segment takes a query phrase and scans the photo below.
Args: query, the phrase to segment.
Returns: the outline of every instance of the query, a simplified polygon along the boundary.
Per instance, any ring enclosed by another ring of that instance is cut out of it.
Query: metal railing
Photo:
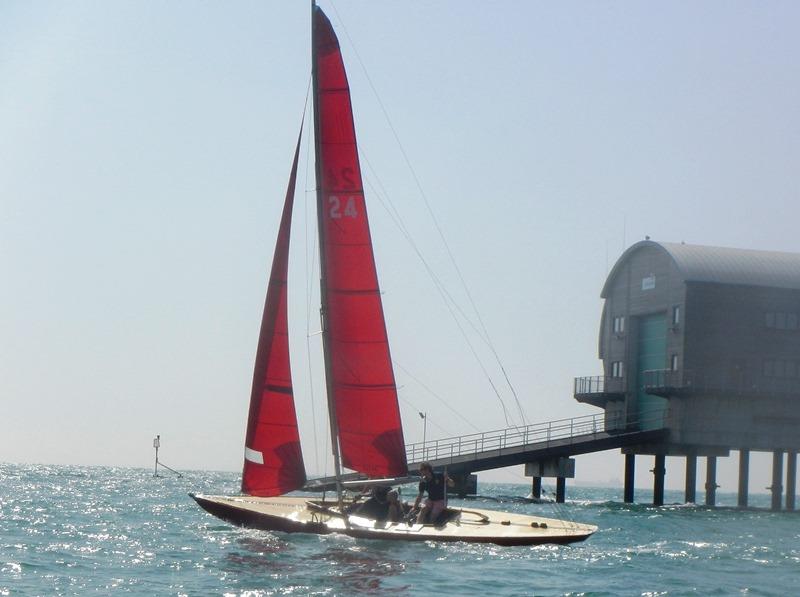
[[[623,394],[625,391],[625,379],[620,377],[596,376],[580,377],[574,379],[574,395],[603,394]]]
[[[585,440],[603,433],[633,431],[663,427],[666,414],[665,409],[647,413],[625,423],[625,416],[620,412],[608,416],[604,413],[584,416],[498,430],[409,444],[406,447],[407,459],[409,463],[452,458],[473,454],[477,457],[481,453],[519,447],[531,444],[542,444],[544,448],[557,441],[563,446],[564,440]]]
[[[647,370],[643,371],[643,385],[645,390],[682,390],[692,386],[691,375],[684,376],[684,371],[680,371],[667,369],[658,369],[654,370]],[[688,382],[688,386],[683,385],[685,376]]]
[[[684,392],[714,392],[735,395],[769,394],[786,395],[800,395],[800,378],[794,377],[759,377],[753,380],[747,380],[743,377],[737,378],[732,375],[725,375],[721,373],[707,372],[700,373],[689,370],[680,370],[658,369],[643,371],[643,384],[646,390]]]

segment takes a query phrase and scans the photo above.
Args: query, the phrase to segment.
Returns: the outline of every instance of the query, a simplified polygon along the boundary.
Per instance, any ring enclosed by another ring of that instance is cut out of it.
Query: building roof
[[[670,256],[685,281],[706,282],[723,284],[800,289],[800,254],[781,252],[704,246],[679,243],[669,243],[646,240],[637,243],[628,248],[613,267],[602,290],[601,297],[606,298],[610,282],[615,276],[621,266],[637,252],[643,248],[654,247],[662,250]]]

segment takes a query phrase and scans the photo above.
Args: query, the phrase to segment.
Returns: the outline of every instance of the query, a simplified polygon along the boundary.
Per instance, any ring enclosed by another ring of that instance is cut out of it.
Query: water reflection
[[[283,575],[291,571],[292,565],[287,561],[283,560],[280,556],[291,554],[294,550],[292,544],[280,537],[270,533],[241,535],[235,542],[235,548],[231,548],[226,554],[225,561],[232,570],[245,571],[273,575]]]
[[[397,595],[409,594],[409,585],[387,587],[385,581],[404,573],[408,565],[413,564],[393,556],[395,545],[378,542],[353,542],[347,538],[309,535],[284,536],[280,534],[254,532],[240,535],[232,543],[224,558],[224,571],[243,579],[242,573],[248,577],[243,583],[259,590],[287,590],[287,581],[296,588],[339,594]]]
[[[406,570],[408,562],[389,556],[390,548],[382,543],[365,542],[356,546],[331,546],[321,553],[308,558],[322,563],[320,567],[334,586],[338,585],[343,592],[375,595],[390,594],[408,594],[409,585],[386,587],[383,584],[386,579],[400,575]]]

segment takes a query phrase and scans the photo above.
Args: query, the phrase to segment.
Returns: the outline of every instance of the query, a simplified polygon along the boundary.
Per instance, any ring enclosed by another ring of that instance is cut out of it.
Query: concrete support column
[[[463,473],[448,475],[454,480],[454,485],[452,488],[448,488],[448,493],[458,495],[458,497],[463,498],[469,495],[473,495],[477,494],[477,475],[473,473]]]
[[[742,508],[747,507],[748,503],[749,473],[749,461],[750,451],[747,449],[739,449],[739,470],[738,493],[738,506]]]
[[[708,506],[714,506],[716,502],[716,490],[718,486],[716,483],[716,478],[717,460],[715,456],[706,456],[707,464],[705,490],[706,494],[705,503]]]
[[[624,503],[633,503],[634,499],[634,484],[635,462],[635,454],[626,454],[625,457],[624,484]]]
[[[564,503],[565,501],[566,479],[563,477],[557,477],[556,490],[556,503]]]
[[[542,477],[532,477],[532,488],[531,492],[532,494],[532,498],[536,499],[540,499],[541,497]]]
[[[782,488],[783,464],[783,452],[780,450],[773,450],[772,482],[771,488],[772,498],[771,509],[776,511],[781,509]]]
[[[654,467],[652,471],[654,475],[653,496],[653,506],[662,506],[664,503],[664,485],[666,468],[665,470],[665,455],[661,454],[654,457]]]
[[[685,492],[685,503],[696,503],[696,487],[697,465],[697,456],[693,455],[688,455],[686,458]]]
[[[795,492],[796,482],[797,460],[797,453],[793,451],[787,452],[787,467],[786,490],[786,508],[789,512],[795,509]]]

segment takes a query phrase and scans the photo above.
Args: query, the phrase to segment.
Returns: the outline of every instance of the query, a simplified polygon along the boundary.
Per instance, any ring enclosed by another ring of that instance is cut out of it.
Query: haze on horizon
[[[597,345],[602,285],[611,266],[627,246],[641,239],[800,252],[796,231],[800,134],[799,4],[790,2],[554,3],[513,1],[494,3],[338,2],[321,2],[339,33],[350,78],[372,228],[407,442],[422,440],[421,410],[428,413],[427,439],[498,429],[522,420],[492,352],[472,337],[480,365],[416,255],[418,249],[465,312],[472,308],[414,179],[418,180],[530,423],[600,412],[571,398],[573,377],[600,374]],[[309,9],[305,3],[235,1],[223,4],[6,0],[0,7],[0,394],[4,414],[0,428],[0,462],[151,466],[153,436],[161,434],[164,461],[177,469],[240,470],[254,352],[277,225],[310,75]],[[309,471],[331,471],[317,349],[303,341],[319,329],[314,293],[313,189],[306,134],[296,200],[290,299],[296,337],[293,372]],[[605,483],[622,477],[623,458],[613,451],[577,458],[577,483]],[[767,454],[753,454],[750,488],[755,493],[770,483]],[[719,460],[720,491],[736,491],[736,456]],[[667,487],[683,487],[683,460],[668,459]],[[479,475],[483,479],[528,483],[518,468]],[[650,460],[639,458],[636,486],[651,487]],[[411,247],[396,223],[398,213],[415,240]]]

